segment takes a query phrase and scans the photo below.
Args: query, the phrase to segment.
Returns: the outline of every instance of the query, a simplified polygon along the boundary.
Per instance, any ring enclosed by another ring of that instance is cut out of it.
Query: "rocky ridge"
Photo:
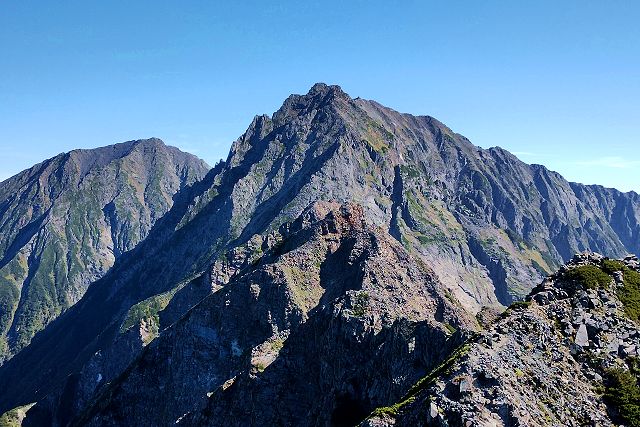
[[[226,256],[233,271],[225,285],[211,281],[210,286],[221,288],[200,302],[144,349],[140,356],[121,374],[111,378],[109,364],[114,362],[97,356],[78,377],[71,378],[53,400],[67,405],[39,403],[30,411],[27,425],[38,425],[44,420],[54,420],[54,424],[109,425],[121,423],[233,425],[322,424],[353,425],[379,404],[400,395],[407,385],[427,371],[463,339],[461,332],[476,329],[476,320],[460,311],[429,268],[409,255],[400,244],[380,228],[368,224],[359,205],[316,202],[296,220]]]
[[[595,253],[577,254],[570,262],[532,291],[528,303],[519,303],[510,308],[488,329],[461,347],[441,366],[414,386],[405,398],[394,405],[377,409],[362,426],[416,425],[425,422],[435,426],[585,426],[639,425],[640,393],[638,374],[638,350],[640,346],[640,331],[637,315],[640,299],[640,279],[638,258],[630,256],[621,261],[611,260]]]

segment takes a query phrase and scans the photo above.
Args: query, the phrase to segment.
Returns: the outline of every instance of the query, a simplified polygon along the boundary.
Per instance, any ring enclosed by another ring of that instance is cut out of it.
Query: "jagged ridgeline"
[[[489,327],[462,345],[444,362],[410,388],[407,394],[393,404],[375,409],[361,426],[366,427],[431,425],[439,427],[476,425],[487,426],[640,426],[640,275],[640,264],[634,255],[621,260],[611,260],[596,253],[577,254],[571,261],[533,290],[527,302],[515,303]]]
[[[134,249],[130,251],[102,278],[92,284],[83,298],[33,339],[31,343],[0,369],[0,412],[35,402],[25,421],[34,424],[113,424],[306,425],[352,425],[366,418],[374,409],[400,402],[414,384],[450,358],[454,350],[480,328],[475,315],[486,321],[490,313],[525,295],[576,252],[591,249],[615,258],[640,249],[640,200],[637,194],[571,183],[541,166],[525,164],[501,148],[482,150],[432,117],[401,114],[372,101],[351,98],[338,87],[317,84],[305,95],[291,95],[272,117],[258,116],[232,146],[228,158],[196,184],[178,193],[175,203]]]
[[[0,183],[0,363],[28,344],[32,337],[63,311],[80,299],[90,283],[103,276],[119,257],[145,238],[154,223],[170,209],[175,194],[186,186],[202,179],[209,169],[205,163],[193,156],[163,144],[159,139],[132,141],[98,149],[78,150],[56,156]]]

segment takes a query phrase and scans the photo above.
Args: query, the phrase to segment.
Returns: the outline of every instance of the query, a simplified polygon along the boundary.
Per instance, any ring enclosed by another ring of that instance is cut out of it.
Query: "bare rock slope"
[[[79,414],[70,422],[84,425],[137,424],[168,425],[172,424],[253,425],[316,425],[321,424],[354,425],[378,405],[402,394],[407,385],[428,371],[463,340],[461,333],[454,331],[475,329],[475,319],[459,311],[431,270],[410,255],[385,231],[367,223],[359,206],[318,202],[308,209],[299,218],[267,236],[260,245],[244,248],[247,264],[238,270],[226,285],[200,302],[177,322],[160,334],[122,374],[112,380],[94,369],[83,371],[83,376],[92,380],[102,377],[96,399],[86,399],[86,391],[77,387],[64,387],[78,392],[57,398],[76,407],[57,406],[55,414],[44,411],[37,420],[56,419],[62,426],[70,420],[63,417],[70,413]],[[84,407],[77,407],[79,402],[88,402]]]
[[[610,260],[596,254],[579,254],[558,272],[548,278],[531,293],[529,303],[515,304],[492,326],[456,350],[448,360],[415,384],[405,396],[394,404],[376,410],[362,426],[413,426],[425,423],[436,426],[636,426],[640,425],[640,367],[638,358],[640,346],[640,276],[638,259],[630,256],[623,261]]]

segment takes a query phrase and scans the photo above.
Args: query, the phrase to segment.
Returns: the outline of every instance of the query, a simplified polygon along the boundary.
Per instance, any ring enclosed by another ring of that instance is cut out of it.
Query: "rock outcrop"
[[[614,261],[597,254],[578,254],[557,273],[549,277],[531,293],[529,303],[520,303],[507,310],[496,323],[461,347],[443,364],[416,384],[405,397],[392,405],[377,409],[363,426],[411,426],[426,423],[436,426],[607,426],[620,425],[637,426],[640,421],[640,372],[638,364],[638,350],[640,346],[640,328],[638,321],[640,302],[640,277],[637,258],[629,257],[622,261]]]

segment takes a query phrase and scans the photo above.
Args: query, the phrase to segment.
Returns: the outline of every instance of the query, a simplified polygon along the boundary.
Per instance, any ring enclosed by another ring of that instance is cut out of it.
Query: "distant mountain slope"
[[[361,206],[364,220],[399,241],[412,264],[422,263],[434,271],[443,293],[450,296],[461,319],[488,306],[508,305],[514,297],[523,296],[574,252],[589,248],[614,256],[637,250],[640,213],[637,194],[573,184],[540,166],[529,166],[504,150],[479,148],[431,117],[418,117],[399,113],[371,101],[351,98],[336,86],[317,84],[305,95],[291,95],[273,116],[257,116],[245,133],[232,145],[229,157],[192,188],[181,192],[172,209],[159,221],[147,238],[90,288],[84,298],[37,336],[27,348],[0,369],[0,389],[10,391],[0,398],[0,411],[39,400],[51,411],[64,400],[53,397],[81,390],[83,400],[71,400],[80,406],[68,410],[83,411],[83,406],[111,389],[106,386],[122,374],[158,334],[169,345],[161,332],[186,315],[200,316],[199,311],[188,311],[213,292],[216,300],[243,270],[242,248],[294,221],[311,205],[319,201],[350,202]],[[219,313],[224,322],[214,328],[226,328],[231,319]],[[206,351],[223,351],[214,341]],[[83,367],[97,376],[80,376]],[[160,353],[154,363],[165,363]],[[224,303],[211,309],[224,311]]]
[[[89,284],[102,276],[123,253],[131,249],[146,236],[156,220],[172,207],[175,193],[203,177],[209,168],[204,162],[191,155],[164,145],[159,139],[128,142],[91,150],[77,150],[54,157],[0,183],[0,362],[28,344],[32,337],[63,311],[81,298]]]

